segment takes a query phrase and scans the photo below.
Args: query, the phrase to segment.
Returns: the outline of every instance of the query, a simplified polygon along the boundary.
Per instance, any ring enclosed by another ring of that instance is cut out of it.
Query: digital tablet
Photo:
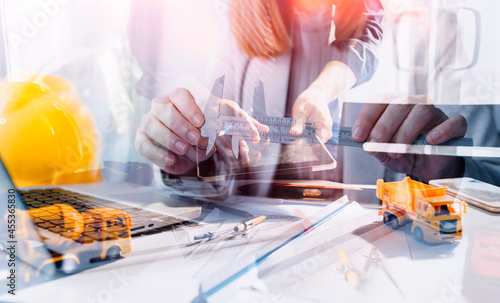
[[[450,179],[442,179],[432,180],[428,183],[435,186],[448,186],[447,193],[458,198],[463,200],[469,204],[487,211],[500,214],[500,187],[495,186],[472,178],[452,178]]]
[[[218,136],[216,142],[216,152],[209,160],[201,162],[197,158],[197,172],[199,180],[210,182],[224,180],[229,177],[245,179],[273,179],[276,174],[292,174],[299,171],[318,171],[332,169],[336,168],[336,162],[324,144],[317,142],[307,144],[300,139],[290,144],[285,144],[269,142],[252,143],[247,141],[248,147],[248,157],[240,156],[237,160],[230,146],[231,136]]]

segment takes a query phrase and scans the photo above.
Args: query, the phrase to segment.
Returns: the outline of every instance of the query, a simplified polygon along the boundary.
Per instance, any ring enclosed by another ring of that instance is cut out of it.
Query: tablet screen
[[[272,179],[275,172],[285,173],[300,170],[307,170],[314,171],[332,169],[336,167],[336,161],[322,143],[316,143],[309,144],[303,139],[298,139],[290,144],[285,144],[269,142],[254,143],[246,141],[248,148],[248,153],[246,157],[240,150],[240,152],[237,160],[231,148],[231,136],[218,136],[216,140],[216,151],[212,158],[208,161],[201,162],[197,161],[199,179],[203,181],[219,181],[231,176],[236,176],[242,178]]]

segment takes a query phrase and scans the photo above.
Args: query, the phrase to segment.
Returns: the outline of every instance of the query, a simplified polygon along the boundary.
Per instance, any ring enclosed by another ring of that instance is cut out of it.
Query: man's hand
[[[260,134],[264,134],[269,132],[269,127],[260,123],[245,112],[236,102],[225,99],[219,99],[218,101],[208,105],[205,109],[205,114],[209,117],[234,117],[235,125],[224,131],[234,135],[223,135],[214,133],[222,127],[221,121],[214,119],[207,121],[204,127],[212,129],[213,135],[217,135],[216,147],[221,152],[217,154],[222,157],[227,156],[234,158],[235,153],[231,150],[235,134],[239,140],[237,145],[238,151],[238,158],[241,164],[245,165],[255,160],[256,157],[260,159],[260,155],[256,155],[250,147],[254,144],[262,144],[261,138]],[[246,128],[248,124],[248,133],[239,130],[238,127]],[[251,155],[254,159],[250,159]]]
[[[459,115],[449,117],[440,110],[432,105],[428,97],[424,96],[409,96],[400,97],[386,95],[381,97],[384,102],[389,104],[366,104],[353,124],[352,135],[354,140],[360,142],[399,143],[411,145],[420,134],[426,134],[426,140],[431,144],[439,144],[455,137],[463,137],[467,130],[467,122],[463,116]],[[447,156],[432,156],[408,154],[370,153],[378,159],[383,165],[392,170],[409,175],[415,176],[427,182],[432,179],[441,178],[458,177],[463,175],[464,169],[464,163],[463,158]]]
[[[204,161],[212,156],[214,149],[207,155],[208,138],[201,137],[201,128],[205,122],[203,113],[188,90],[181,88],[173,91],[165,96],[153,100],[150,112],[144,115],[135,139],[135,148],[141,155],[150,160],[170,174],[181,175],[195,167],[197,147],[199,161]],[[217,110],[217,114],[242,118],[246,120],[252,132],[250,143],[258,143],[260,139],[259,133],[265,133],[269,131],[269,127],[261,124],[250,116],[233,101],[222,99],[220,103],[207,110]],[[243,138],[239,143],[239,157],[242,162],[250,162],[248,144]],[[231,138],[223,137],[217,144],[217,148],[222,149],[232,156],[231,147]],[[207,121],[212,123],[215,121]]]
[[[148,113],[143,116],[139,129],[136,134],[135,147],[140,154],[153,162],[168,173],[179,175],[188,171],[194,167],[196,162],[196,144],[200,148],[199,157],[202,161],[209,157],[206,156],[207,139],[202,139],[200,133],[200,129],[204,123],[204,116],[190,92],[185,89],[181,88],[175,90],[163,97],[153,99],[151,109]]]

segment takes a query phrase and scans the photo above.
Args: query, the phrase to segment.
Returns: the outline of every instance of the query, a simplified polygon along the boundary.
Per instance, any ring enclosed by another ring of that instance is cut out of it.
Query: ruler
[[[363,144],[363,149],[368,152],[376,152],[397,153],[408,154],[431,155],[453,156],[460,157],[500,158],[500,147],[467,146],[439,145],[416,145],[393,143],[385,143],[367,142]]]
[[[224,75],[216,80],[211,94],[208,99],[206,108],[204,113],[206,121],[201,130],[201,136],[209,138],[207,152],[207,156],[212,149],[218,136],[227,135],[232,135],[232,149],[236,158],[238,158],[239,150],[239,141],[242,139],[255,139],[255,134],[250,126],[248,118],[223,115],[220,114],[222,95],[224,84]],[[260,123],[269,127],[268,133],[260,132],[259,134],[261,141],[266,141],[284,144],[306,144],[321,143],[317,136],[312,123],[306,123],[305,128],[303,133],[299,135],[294,135],[290,133],[290,128],[293,122],[292,118],[272,116],[267,115],[265,108],[265,100],[263,83],[261,81],[254,91],[253,109],[252,118],[256,120]],[[410,145],[414,148],[407,148],[402,152],[415,153],[430,154],[434,151],[438,154],[455,155],[455,149],[440,148],[440,146],[472,147],[473,143],[472,138],[454,138],[438,145],[432,145],[425,140],[426,135],[419,135],[415,141]],[[342,127],[336,126],[332,128],[332,138],[327,141],[326,144],[356,147],[363,148],[367,151],[371,151],[388,152],[387,148],[394,143],[384,143],[387,145],[375,145],[371,143],[357,142],[352,138],[352,129],[348,127]],[[396,152],[401,152],[401,148]]]
[[[299,135],[294,135],[289,132],[291,126],[293,122],[292,118],[277,117],[269,116],[262,117],[254,116],[253,118],[262,124],[269,126],[269,133],[259,133],[261,140],[284,144],[293,144],[298,142],[310,144],[317,142],[316,133],[311,123],[307,123],[303,133]],[[222,134],[227,135],[242,135],[247,138],[253,138],[250,126],[246,120],[241,120],[238,118],[232,117],[222,119]],[[358,147],[363,148],[364,142],[357,142],[352,137],[352,129],[349,127],[340,127],[336,126],[332,128],[332,137],[324,144],[347,146]],[[440,146],[472,146],[473,142],[472,138],[453,138],[439,145]],[[420,134],[412,144],[422,147],[415,150],[422,150],[422,154],[426,146],[434,146],[426,140],[426,135]],[[297,139],[307,139],[300,141]]]
[[[366,142],[359,142],[355,141],[352,137],[352,129],[348,127],[339,127],[337,126],[332,128],[332,138],[328,140],[325,144],[339,145],[346,146],[362,147]],[[473,142],[472,138],[453,138],[439,145],[440,146],[472,146]],[[422,134],[421,133],[411,145],[426,146],[432,145],[426,139],[426,135]]]
[[[250,272],[256,270],[259,265],[265,261],[276,252],[306,235],[309,231],[322,225],[343,211],[349,204],[345,195],[343,198],[339,199],[338,203],[332,203],[319,211],[310,218],[311,224],[307,224],[303,227],[302,221],[294,224],[284,232],[285,236],[285,240],[279,239],[268,244],[259,251],[251,258],[241,258],[232,263],[230,267],[224,268],[207,279],[202,280],[200,284],[200,297],[204,302],[217,301],[226,301],[216,296],[219,292],[224,291],[233,293],[236,284],[235,282]],[[228,296],[227,293],[221,296]],[[217,297],[214,299],[211,297]]]
[[[227,115],[221,115],[221,107],[227,106],[223,101],[222,97],[224,85],[224,75],[216,80],[204,111],[205,119],[205,123],[201,129],[201,136],[208,138],[208,144],[206,154],[207,156],[213,148],[217,137],[224,135],[231,135],[232,149],[235,158],[238,159],[239,153],[239,143],[241,139],[254,139],[255,135],[249,123],[249,119],[244,117],[239,117]],[[263,83],[259,81],[259,85],[255,89],[253,99],[253,112],[251,116],[260,123],[269,126],[269,131],[266,133],[258,133],[262,141],[266,141],[285,144],[311,144],[319,141],[311,123],[306,124],[304,132],[299,135],[294,135],[289,132],[290,128],[293,122],[293,118],[276,117],[267,115],[265,108],[265,100]]]
[[[253,116],[253,118],[262,124],[267,125],[270,130],[266,133],[259,133],[262,141],[267,141],[285,144],[295,144],[300,142],[302,144],[311,144],[317,141],[316,138],[316,133],[311,123],[307,123],[303,133],[299,135],[294,135],[290,133],[290,128],[293,122],[293,118],[288,118],[269,116]],[[243,125],[240,123],[236,123],[232,122],[228,119],[223,119],[223,124],[228,126],[233,125],[236,131],[244,133],[248,136],[250,132],[249,124]],[[300,139],[306,139],[304,140],[298,140]]]
[[[336,202],[331,204],[320,212],[327,215],[323,218],[314,216],[311,220],[311,225],[305,228],[299,224],[283,233],[288,236],[281,236],[247,258],[240,258],[207,279],[202,280],[200,287],[200,297],[209,302],[231,297],[244,282],[237,282],[238,280],[245,281],[245,275],[258,268],[259,278],[273,289],[280,289],[284,290],[295,285],[297,281],[290,281],[289,277],[306,278],[305,276],[298,277],[294,272],[304,272],[304,267],[308,267],[307,274],[319,270],[335,262],[336,258],[336,251],[340,246],[349,253],[359,250],[393,231],[381,221],[374,222],[373,218],[378,218],[375,211],[367,212],[353,220],[344,218],[339,223],[324,230],[313,231],[318,227],[347,208],[348,204],[344,204],[332,211],[337,203],[344,203],[348,199],[344,196]],[[305,246],[305,250],[298,252],[291,246],[298,242],[300,238],[304,238],[301,243]],[[272,255],[287,256],[278,262]],[[316,267],[312,271],[309,265],[316,263]]]

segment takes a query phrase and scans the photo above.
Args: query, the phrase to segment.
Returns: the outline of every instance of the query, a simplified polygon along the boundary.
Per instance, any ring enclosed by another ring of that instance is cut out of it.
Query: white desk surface
[[[500,231],[500,216],[493,216],[468,207],[464,222],[464,236],[462,240],[452,243],[433,245],[417,242],[410,233],[408,226],[398,229],[350,254],[351,263],[361,272],[371,247],[376,247],[387,269],[398,285],[405,297],[403,297],[381,268],[376,266],[371,266],[359,289],[351,288],[338,270],[338,262],[322,268],[314,268],[314,264],[302,272],[295,273],[298,278],[282,289],[272,289],[264,290],[249,286],[240,290],[233,299],[238,302],[330,302],[335,301],[346,302],[477,302],[478,297],[464,296],[464,271],[467,261],[467,251],[471,249],[469,240],[474,231]],[[211,252],[185,256],[183,249],[166,249],[177,243],[173,232],[168,231],[162,233],[133,239],[133,252],[115,262],[18,291],[15,297],[6,293],[0,297],[0,301],[19,302],[130,302],[142,301],[190,302],[197,296],[201,277],[206,277],[208,272],[215,272],[227,266],[237,255],[241,255],[244,248],[230,249],[226,248]],[[278,212],[288,212],[287,206],[273,206],[262,204],[263,209],[273,209]],[[500,279],[491,279],[496,287],[497,294],[500,289]],[[303,207],[306,214],[321,206]],[[492,263],[500,274],[500,260]]]

